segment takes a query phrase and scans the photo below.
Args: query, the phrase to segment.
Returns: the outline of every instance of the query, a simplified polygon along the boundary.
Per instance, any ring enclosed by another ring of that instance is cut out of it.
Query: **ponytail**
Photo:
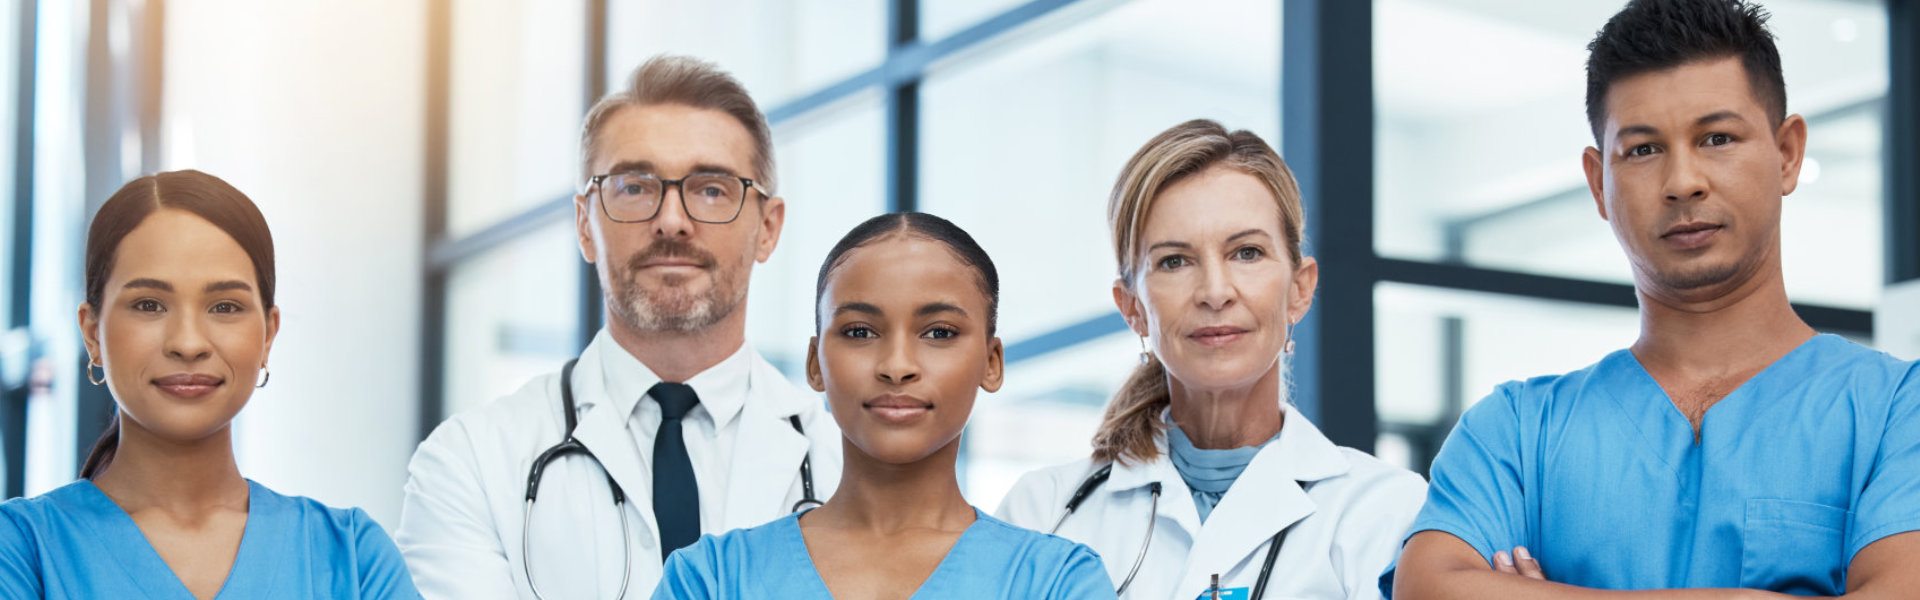
[[[1109,403],[1101,424],[1093,439],[1095,462],[1149,462],[1157,459],[1160,452],[1156,441],[1166,426],[1159,415],[1171,403],[1165,368],[1156,356],[1148,355],[1147,363],[1135,369]]]
[[[90,480],[100,474],[114,459],[118,444],[120,431],[118,410],[115,410],[107,427],[101,436],[93,445],[80,471],[80,478]]]

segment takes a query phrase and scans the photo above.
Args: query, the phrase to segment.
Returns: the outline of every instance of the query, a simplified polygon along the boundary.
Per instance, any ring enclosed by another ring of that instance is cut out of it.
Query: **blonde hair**
[[[1198,118],[1175,126],[1150,139],[1128,162],[1111,192],[1107,214],[1117,264],[1119,283],[1130,291],[1134,290],[1142,236],[1155,199],[1164,189],[1184,178],[1216,166],[1232,168],[1257,177],[1271,191],[1278,207],[1286,254],[1295,266],[1301,263],[1305,220],[1298,184],[1279,154],[1259,136],[1246,130],[1229,131],[1216,122]],[[1093,441],[1095,461],[1146,462],[1159,457],[1157,438],[1165,427],[1159,415],[1171,402],[1165,369],[1157,357],[1149,356],[1145,364],[1136,368],[1110,401]]]
[[[628,107],[673,104],[721,111],[736,119],[749,133],[754,145],[753,173],[748,175],[770,193],[777,189],[770,129],[766,119],[744,87],[738,80],[711,62],[689,57],[663,54],[653,57],[634,70],[629,77],[626,89],[604,96],[589,110],[584,122],[580,140],[581,182],[596,174],[591,172],[599,133],[609,119],[621,109]]]

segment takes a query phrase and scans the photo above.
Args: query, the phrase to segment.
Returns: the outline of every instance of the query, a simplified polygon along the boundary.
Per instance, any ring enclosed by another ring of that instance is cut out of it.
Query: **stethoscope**
[[[523,566],[528,583],[536,598],[543,600],[533,576],[530,528],[532,510],[545,468],[551,463],[565,456],[576,454],[582,455],[599,465],[606,476],[616,510],[620,518],[623,547],[622,562],[623,566],[622,585],[615,599],[623,599],[630,583],[632,546],[628,517],[625,510],[626,494],[589,449],[572,436],[577,424],[576,407],[572,392],[571,375],[578,359],[572,359],[565,364],[561,373],[561,394],[565,427],[563,441],[542,452],[534,460],[529,474],[525,499],[526,505],[523,521]],[[802,498],[792,506],[792,512],[823,505],[815,496],[813,476],[810,470],[810,450],[804,455],[800,468],[802,480]],[[789,422],[798,433],[805,435],[798,415],[789,416]]]
[[[1076,490],[1065,505],[1065,512],[1048,533],[1055,534],[1065,522],[1096,489],[1110,478],[1113,465],[1109,463],[1102,466],[1087,477]],[[1157,504],[1162,492],[1162,484],[1156,481],[1149,484],[1151,499],[1148,526],[1135,560],[1127,575],[1116,590],[1116,595],[1123,595],[1142,565],[1153,536],[1154,526],[1157,521]],[[1293,524],[1289,523],[1271,538],[1268,551],[1250,596],[1251,600],[1259,600],[1263,597],[1280,549]],[[1218,575],[1214,575],[1209,591],[1217,598],[1220,590]]]

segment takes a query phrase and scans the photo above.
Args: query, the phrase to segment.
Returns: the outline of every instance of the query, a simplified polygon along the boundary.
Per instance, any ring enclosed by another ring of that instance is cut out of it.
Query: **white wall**
[[[396,525],[402,487],[417,428],[424,132],[425,14],[420,0],[331,0],[327,2],[256,2],[249,0],[176,0],[167,4],[164,115],[167,169],[196,168],[226,179],[259,203],[275,235],[282,328],[271,358],[272,383],[256,394],[236,425],[236,451],[244,474],[280,492],[309,496],[335,506],[362,506],[390,529]]]

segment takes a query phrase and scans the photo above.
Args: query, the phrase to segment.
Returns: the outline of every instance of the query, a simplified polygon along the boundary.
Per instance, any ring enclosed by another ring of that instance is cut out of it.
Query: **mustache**
[[[627,262],[628,271],[639,271],[648,263],[658,260],[671,258],[691,260],[703,268],[711,269],[717,262],[713,255],[684,241],[662,238],[655,241],[643,251],[636,254]]]

